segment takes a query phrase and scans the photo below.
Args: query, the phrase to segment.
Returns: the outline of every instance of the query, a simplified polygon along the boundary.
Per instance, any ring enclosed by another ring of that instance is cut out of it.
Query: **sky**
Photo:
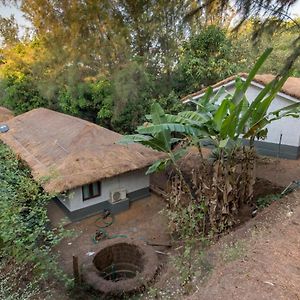
[[[0,16],[4,17],[8,17],[13,14],[15,17],[20,27],[21,26],[29,26],[30,24],[24,17],[21,11],[17,8],[13,6],[6,6],[0,5]],[[300,0],[298,0],[294,6],[290,9],[290,15],[293,16],[300,16]]]
[[[9,17],[10,15],[14,15],[17,21],[20,26],[27,26],[31,24],[24,18],[22,13],[19,9],[14,6],[6,6],[0,5],[0,16],[5,17]]]
[[[292,7],[291,14],[296,16],[300,16],[300,0],[298,0],[294,6]]]

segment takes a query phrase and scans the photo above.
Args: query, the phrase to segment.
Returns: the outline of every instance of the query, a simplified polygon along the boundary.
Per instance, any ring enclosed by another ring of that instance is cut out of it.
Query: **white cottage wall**
[[[268,134],[264,142],[268,142],[272,143],[279,144],[281,133],[282,135],[281,145],[286,145],[298,147],[300,146],[300,119],[292,118],[293,117],[288,117],[273,122],[267,126],[268,130]],[[295,103],[291,100],[285,98],[279,95],[277,95],[270,106],[268,111],[270,112]],[[255,85],[251,85],[246,92],[246,97],[250,103],[254,100],[263,88]],[[230,94],[234,93],[234,86],[232,85],[225,88]],[[225,95],[220,98],[221,102]]]
[[[70,197],[69,192],[67,192],[63,195],[58,195],[57,197],[62,204],[69,210],[71,209]]]
[[[101,181],[101,196],[93,198],[83,201],[82,192],[82,187],[80,187],[70,190],[67,198],[59,197],[59,199],[64,206],[71,212],[84,208],[109,200],[111,192],[121,189],[125,189],[127,193],[131,193],[142,189],[150,186],[150,180],[149,175],[145,175],[147,169],[140,170],[134,171],[110,178]]]

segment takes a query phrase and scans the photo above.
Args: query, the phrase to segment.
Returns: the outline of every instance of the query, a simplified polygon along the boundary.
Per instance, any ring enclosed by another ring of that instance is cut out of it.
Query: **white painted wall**
[[[300,143],[300,118],[296,119],[297,118],[288,117],[273,122],[267,126],[268,132],[267,138],[262,141],[269,142],[279,144],[280,138],[281,133],[282,135],[282,139],[281,144],[299,147]],[[268,112],[274,111],[281,108],[295,103],[294,101],[287,99],[281,94],[276,96],[269,108]],[[262,88],[256,85],[251,85],[246,92],[246,96],[250,104],[256,97],[260,92]],[[234,94],[234,86],[233,84],[225,88],[230,94]],[[220,102],[225,96],[220,97]]]
[[[82,192],[82,188],[80,187],[73,189],[68,192],[68,197],[59,196],[58,199],[67,207],[69,211],[73,211],[106,201],[110,199],[110,193],[119,189],[125,189],[127,193],[130,193],[150,186],[150,180],[149,175],[145,175],[147,169],[143,169],[124,174],[114,177],[106,179],[101,182],[101,196],[90,199],[83,201]]]

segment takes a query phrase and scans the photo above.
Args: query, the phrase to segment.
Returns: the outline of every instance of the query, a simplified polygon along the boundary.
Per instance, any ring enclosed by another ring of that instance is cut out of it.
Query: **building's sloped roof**
[[[281,90],[281,92],[285,94],[300,100],[300,78],[293,77],[289,77],[283,86]],[[263,74],[259,75],[256,75],[253,80],[255,82],[263,85],[267,85],[270,82],[275,78],[275,76],[271,74]],[[237,75],[235,75],[227,78],[211,86],[214,90],[215,89],[222,86],[234,81],[237,77],[238,76],[245,78],[247,77],[247,73],[240,73]],[[182,101],[186,101],[203,94],[208,89],[206,88],[201,89],[201,90],[194,93],[188,95],[183,98],[182,97]]]
[[[129,145],[122,145],[116,144],[122,136],[117,133],[81,119],[43,108],[39,108],[25,113],[5,122],[10,128],[8,132],[0,134],[1,140],[5,143],[28,164],[32,171],[32,175],[36,180],[40,180],[46,191],[59,193],[82,185],[114,176],[131,171],[147,167],[156,160],[161,157],[161,154],[143,146],[135,144]]]
[[[14,116],[13,112],[8,109],[4,107],[0,106],[0,122],[3,122],[8,120],[14,117]]]

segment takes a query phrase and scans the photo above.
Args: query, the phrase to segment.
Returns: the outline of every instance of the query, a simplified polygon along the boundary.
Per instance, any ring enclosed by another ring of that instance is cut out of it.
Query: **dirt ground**
[[[115,235],[124,235],[128,237],[144,241],[149,243],[164,244],[169,244],[170,236],[168,232],[167,221],[166,217],[160,213],[164,206],[164,200],[153,194],[149,197],[132,203],[130,209],[115,216],[114,223],[105,229],[110,236]],[[71,275],[73,271],[72,264],[73,255],[78,256],[80,263],[84,263],[91,256],[93,256],[100,244],[95,244],[92,239],[97,229],[97,224],[101,225],[97,220],[100,216],[100,214],[85,219],[78,222],[71,223],[65,226],[66,229],[74,230],[76,236],[71,238],[65,239],[56,249],[59,254],[59,259],[62,267]],[[53,212],[57,210],[57,207],[51,206],[51,210],[50,214],[55,215]],[[155,246],[156,251],[165,250],[165,247],[159,247]]]
[[[247,299],[251,300],[262,299],[300,299],[300,190],[292,193],[259,212],[257,216],[222,238],[215,245],[211,246],[208,252],[211,262],[212,272],[203,284],[194,282],[198,291],[186,299],[192,300],[203,299],[231,299]],[[271,181],[274,185],[286,187],[294,180],[300,180],[300,160],[291,160],[266,157],[260,157],[257,164],[256,173],[259,178]],[[263,193],[263,186],[259,185],[258,189]],[[210,152],[206,150],[206,155]]]
[[[286,299],[293,300],[300,299],[300,257],[299,253],[300,245],[300,192],[295,192],[266,208],[253,219],[249,221],[235,231],[224,237],[217,243],[210,248],[209,253],[212,258],[212,270],[210,275],[204,284],[197,285],[197,278],[195,283],[197,286],[198,291],[186,299],[192,300],[205,299],[220,299],[224,300],[243,299],[247,300],[268,299]]]
[[[291,181],[296,180],[300,180],[300,159],[296,160],[280,159],[268,157],[260,157],[257,163],[257,177],[263,178],[267,179],[280,186],[287,186]]]
[[[178,273],[170,262],[176,253],[180,253],[176,244],[171,250],[164,247],[155,247],[159,251],[164,252],[168,255],[158,255],[163,263],[169,257],[169,263],[164,264],[159,275],[150,290],[151,292],[141,296],[142,299],[187,299],[192,300],[203,299],[207,300],[228,299],[292,299],[300,299],[300,191],[297,191],[275,202],[268,207],[258,213],[256,217],[249,220],[221,238],[207,250],[206,259],[210,270],[203,276],[193,278],[190,288],[182,288],[178,279]],[[159,197],[154,194],[150,197],[133,203],[130,209],[116,216],[114,224],[107,228],[109,234],[120,234],[150,242],[165,243],[170,243],[166,217],[159,212],[164,208],[165,202]],[[97,229],[96,220],[99,216],[94,216],[78,222],[69,224],[65,227],[77,231],[77,236],[67,240],[60,244],[57,250],[60,255],[60,261],[62,266],[68,273],[72,274],[72,255],[78,255],[80,263],[84,263],[92,253],[96,252],[98,245],[93,243],[92,236]],[[280,186],[277,192],[284,188],[293,180],[300,180],[300,161],[261,157],[257,164],[257,176],[261,178],[256,187],[256,192],[263,193],[269,190],[264,180],[268,180],[276,187]],[[165,183],[167,178],[164,174],[153,178],[152,183]],[[205,150],[206,157],[210,150]],[[53,210],[52,216],[58,215]],[[53,218],[56,223],[58,218]]]

